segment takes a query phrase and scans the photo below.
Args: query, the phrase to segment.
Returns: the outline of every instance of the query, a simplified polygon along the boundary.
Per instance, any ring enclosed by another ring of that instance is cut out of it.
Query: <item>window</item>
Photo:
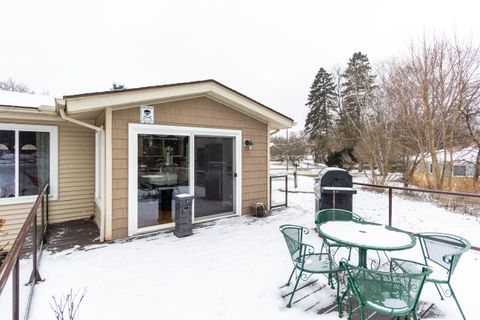
[[[462,176],[462,177],[466,176],[466,166],[464,165],[453,165],[453,176]]]
[[[103,172],[102,167],[102,154],[103,136],[101,132],[96,132],[95,139],[95,198],[100,201],[102,197],[102,176]]]
[[[50,181],[50,193],[54,199],[57,194],[57,158],[58,132],[56,127],[50,126],[24,125],[12,124],[0,124],[0,203],[13,203],[34,199],[46,183]]]

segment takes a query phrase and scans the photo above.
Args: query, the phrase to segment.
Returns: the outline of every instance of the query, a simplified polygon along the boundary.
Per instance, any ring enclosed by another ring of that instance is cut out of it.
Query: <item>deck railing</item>
[[[35,285],[38,281],[42,281],[38,269],[39,264],[41,257],[42,248],[45,242],[45,234],[48,223],[48,194],[49,186],[47,183],[39,194],[17,236],[9,250],[7,255],[0,267],[0,296],[1,306],[5,308],[11,305],[11,319],[15,320],[19,320],[22,314],[22,319],[27,319]],[[0,310],[0,318],[5,319],[9,310]],[[8,296],[7,287],[7,283],[11,283],[11,296]]]
[[[426,189],[403,187],[395,186],[391,186],[372,184],[367,183],[353,182],[354,185],[356,185],[373,188],[386,189],[388,190],[388,223],[391,227],[393,223],[393,190],[397,190],[414,192],[423,193],[434,194],[438,194],[452,196],[472,198],[476,199],[480,199],[480,194],[466,193],[456,192],[437,190]],[[472,250],[480,251],[480,247],[476,246],[472,246]]]

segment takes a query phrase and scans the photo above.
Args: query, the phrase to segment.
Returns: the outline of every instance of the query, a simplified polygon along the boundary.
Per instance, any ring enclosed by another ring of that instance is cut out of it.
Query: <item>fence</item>
[[[48,184],[46,184],[38,196],[23,225],[0,268],[0,319],[7,319],[8,315],[8,307],[11,306],[11,315],[13,320],[27,319],[35,285],[38,281],[42,281],[38,269],[39,264],[41,257],[42,248],[45,242],[45,233],[48,223]],[[6,289],[9,282],[12,288],[10,297]],[[39,207],[41,211],[39,215]]]
[[[281,207],[288,207],[288,174],[283,175],[274,175],[270,176],[270,209]]]
[[[480,194],[465,193],[455,192],[436,190],[424,189],[404,187],[392,186],[379,185],[366,183],[354,182],[352,184],[367,187],[383,189],[388,189],[388,222],[390,226],[392,226],[393,214],[393,190],[398,190],[414,192],[433,194],[438,194],[452,196],[464,197],[471,198],[480,199]],[[476,246],[472,246],[472,250],[480,251],[480,247]]]

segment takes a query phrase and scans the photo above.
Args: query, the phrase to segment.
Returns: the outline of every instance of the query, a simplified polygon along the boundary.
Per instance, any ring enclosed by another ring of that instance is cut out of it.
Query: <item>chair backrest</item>
[[[304,227],[295,225],[282,225],[279,229],[283,235],[289,251],[293,263],[302,263],[306,253],[313,253],[313,246],[309,245],[302,242],[303,238],[303,234],[308,234],[308,229]]]
[[[470,249],[471,245],[469,241],[461,237],[454,235],[442,233],[422,233],[417,235],[420,241],[426,264],[433,262],[449,271],[449,276],[453,273],[462,254]]]
[[[315,224],[317,225],[330,221],[349,221],[353,220],[362,221],[364,220],[359,216],[350,211],[341,209],[335,209],[331,208],[333,209],[325,209],[318,211],[315,215]]]
[[[369,306],[375,305],[379,307],[377,311],[381,313],[383,309],[389,311],[393,309],[406,314],[409,310],[413,310],[416,306],[426,278],[431,271],[428,267],[424,267],[420,273],[398,273],[372,270],[353,266],[343,261],[342,260],[341,265],[348,272],[348,282],[356,298],[363,304]]]

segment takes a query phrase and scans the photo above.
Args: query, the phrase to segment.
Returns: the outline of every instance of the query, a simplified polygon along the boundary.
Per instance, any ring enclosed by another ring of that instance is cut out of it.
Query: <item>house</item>
[[[473,177],[475,172],[476,160],[479,150],[475,147],[467,147],[465,148],[457,148],[451,151],[442,149],[437,151],[436,155],[438,163],[442,166],[446,164],[445,172],[445,176],[462,177]],[[420,164],[418,167],[417,172],[433,174],[432,161],[431,155],[427,155],[425,158],[425,165]]]
[[[42,186],[49,180],[50,186],[49,217],[52,223],[85,218],[93,216],[100,230],[101,240],[110,240],[173,227],[172,195],[176,193],[194,194],[193,223],[250,213],[253,205],[258,202],[269,205],[269,150],[270,132],[293,126],[292,119],[214,80],[199,81],[121,90],[70,95],[57,99],[18,93],[0,93],[0,210],[0,218],[6,218],[6,230],[10,237],[18,231]]]

